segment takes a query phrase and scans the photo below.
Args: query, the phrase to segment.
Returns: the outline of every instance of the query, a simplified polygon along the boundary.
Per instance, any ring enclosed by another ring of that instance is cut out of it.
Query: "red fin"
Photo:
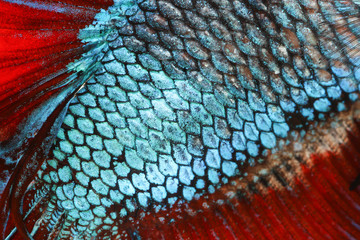
[[[70,74],[66,67],[71,62],[80,57],[83,52],[82,43],[78,38],[79,30],[92,23],[100,8],[106,8],[114,2],[107,0],[96,0],[92,1],[78,0],[0,0],[0,198],[0,208],[2,212],[0,219],[0,225],[5,226],[11,196],[13,216],[16,220],[16,225],[21,228],[19,223],[23,218],[19,214],[22,199],[28,185],[41,165],[42,155],[46,154],[52,138],[56,133],[52,126],[56,121],[60,121],[59,117],[66,107],[67,103],[85,79],[77,79],[69,80]]]
[[[59,78],[49,78],[45,81],[41,82],[40,80],[65,68],[67,64],[71,62],[81,54],[81,43],[77,36],[79,30],[92,22],[95,14],[100,6],[100,1],[95,1],[92,6],[93,1],[88,1],[85,6],[79,5],[79,1],[71,1],[67,0],[62,3],[55,1],[35,1],[13,0],[6,1],[2,0],[0,4],[0,105],[0,142],[11,139],[17,130],[18,125],[37,105],[46,100],[49,96],[38,99],[34,102],[33,98],[41,94],[50,87],[58,84],[67,77],[65,73]],[[23,104],[26,101],[32,104]],[[100,7],[106,7],[106,3],[104,5]]]
[[[267,239],[360,239],[360,188],[359,183],[352,183],[358,178],[360,171],[360,123],[355,123],[355,127],[349,132],[345,143],[338,146],[332,150],[313,154],[307,159],[303,159],[289,170],[281,169],[275,174],[270,174],[266,177],[267,185],[260,180],[247,189],[230,185],[222,187],[213,194],[202,197],[187,204],[146,216],[134,225],[124,226],[130,236],[139,236],[146,239]],[[174,219],[169,224],[163,220],[170,218]],[[283,184],[283,187],[275,187]]]

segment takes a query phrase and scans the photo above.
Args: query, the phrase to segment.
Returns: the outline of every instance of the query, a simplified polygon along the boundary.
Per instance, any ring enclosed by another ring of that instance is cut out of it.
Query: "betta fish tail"
[[[22,209],[22,199],[31,181],[42,164],[41,157],[47,155],[54,138],[61,123],[69,101],[96,69],[96,60],[91,54],[94,48],[96,52],[97,42],[86,45],[78,38],[79,30],[92,23],[93,20],[99,9],[111,5],[112,1],[101,0],[89,1],[64,0],[60,1],[46,0],[0,0],[0,170],[0,208],[1,212],[0,223],[4,227],[0,238],[4,239],[5,230],[12,227],[6,227],[9,215],[14,219],[14,223],[25,239],[31,237],[23,223]],[[80,57],[85,52],[90,53],[77,63],[69,64]],[[74,69],[78,73],[71,73]]]

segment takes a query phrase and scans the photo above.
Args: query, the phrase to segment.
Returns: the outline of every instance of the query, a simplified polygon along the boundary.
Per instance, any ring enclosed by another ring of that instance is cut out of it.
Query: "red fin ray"
[[[52,73],[56,73],[80,55],[80,51],[75,49],[79,48],[84,44],[77,38],[79,30],[92,23],[94,17],[100,7],[104,8],[113,2],[107,1],[74,1],[69,0],[61,1],[50,1],[46,0],[36,1],[10,0],[1,0],[0,5],[0,93],[1,108],[5,108],[10,102],[14,102],[14,95],[21,93],[25,90],[42,93],[43,89],[39,89],[29,87],[34,86],[42,79]],[[5,131],[0,125],[0,146],[2,141],[10,139],[16,132],[17,127],[26,115],[25,113],[35,110],[27,106],[22,106],[22,100],[17,103],[22,110],[18,116],[13,115],[11,121],[13,126],[7,126]],[[49,81],[49,85],[54,85],[67,77],[65,74],[63,78],[58,78],[54,81]],[[0,122],[10,117],[0,113],[1,118]]]
[[[213,194],[209,194],[184,205],[175,206],[171,209],[164,210],[156,215],[147,215],[131,228],[138,235],[146,239],[154,239],[160,236],[166,239],[192,239],[193,230],[188,230],[192,225],[195,229],[196,239],[360,239],[360,186],[353,186],[354,190],[349,189],[350,185],[358,175],[360,171],[359,159],[360,151],[358,147],[360,143],[360,129],[356,119],[354,119],[352,131],[343,136],[345,142],[333,146],[330,150],[314,152],[307,157],[289,164],[288,168],[284,166],[278,169],[276,174],[271,173],[263,177],[267,184],[263,184],[261,179],[248,188],[228,186],[218,190]],[[161,218],[176,219],[168,224],[162,222]]]
[[[10,203],[11,207],[11,215],[15,220],[14,224],[21,230],[23,237],[27,237],[26,230],[22,222],[21,205],[26,190],[40,166],[52,142],[52,137],[56,135],[58,124],[53,128],[54,121],[61,121],[60,116],[66,107],[67,102],[72,98],[78,88],[84,83],[86,75],[78,79],[69,77],[71,73],[67,67],[69,63],[80,57],[84,51],[82,42],[78,38],[79,30],[92,23],[96,14],[100,8],[107,8],[113,1],[86,1],[64,0],[60,1],[44,0],[0,0],[0,148],[1,170],[0,179],[1,187],[0,191],[2,216],[0,220],[0,224],[6,226]]]

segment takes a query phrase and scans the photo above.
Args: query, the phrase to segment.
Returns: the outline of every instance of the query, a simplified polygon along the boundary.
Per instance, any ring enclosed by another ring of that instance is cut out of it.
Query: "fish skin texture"
[[[287,1],[149,1],[122,1],[97,15],[95,23],[80,32],[80,37],[91,46],[89,51],[69,67],[79,74],[85,72],[88,79],[70,103],[54,144],[35,181],[38,190],[51,199],[43,214],[39,217],[50,233],[61,238],[78,237],[85,239],[93,237],[128,237],[133,234],[149,238],[140,221],[147,222],[146,213],[178,209],[189,203],[204,205],[206,196],[213,196],[214,201],[224,201],[220,193],[235,181],[238,193],[230,205],[210,203],[210,210],[204,210],[203,219],[191,216],[193,226],[206,224],[214,215],[227,223],[219,224],[220,220],[211,220],[212,226],[196,233],[199,227],[194,227],[194,234],[201,238],[237,239],[244,235],[250,238],[286,238],[286,234],[297,239],[308,237],[317,238],[316,231],[302,220],[310,213],[291,209],[289,215],[296,214],[291,223],[277,219],[285,217],[266,209],[266,194],[257,192],[257,178],[250,179],[249,175],[261,169],[279,180],[268,189],[277,191],[270,203],[279,205],[281,194],[292,194],[290,190],[285,190],[279,185],[291,186],[300,194],[305,194],[304,204],[317,213],[314,224],[324,221],[331,222],[321,230],[336,238],[356,238],[358,231],[347,225],[343,215],[335,213],[323,213],[319,206],[325,205],[333,211],[336,204],[325,200],[325,191],[341,191],[335,183],[325,184],[328,190],[317,190],[321,187],[308,173],[319,171],[326,180],[337,177],[330,166],[329,174],[320,170],[320,166],[334,163],[335,152],[312,151],[316,156],[300,155],[301,160],[306,162],[288,170],[294,177],[283,182],[276,171],[287,163],[276,161],[276,154],[286,152],[289,158],[297,158],[295,151],[309,146],[307,142],[316,142],[320,135],[314,129],[320,128],[318,122],[340,122],[338,129],[350,128],[357,132],[357,110],[348,110],[358,97],[360,76],[359,3],[355,1]],[[262,216],[272,223],[278,221],[284,224],[275,231],[265,225],[256,226],[255,222],[266,223]],[[240,217],[252,227],[240,230],[230,221]],[[321,196],[306,192],[303,181],[297,179],[303,176]],[[342,233],[331,229],[330,224],[341,224]],[[342,138],[350,145],[357,143],[357,139],[349,140],[345,133]],[[166,226],[173,219],[164,213],[162,219]],[[232,214],[221,215],[234,206],[241,206]],[[173,230],[166,229],[162,236],[169,239]],[[288,197],[286,201],[302,202],[301,198]],[[201,207],[189,206],[190,211],[201,211]],[[346,110],[349,124],[340,113]],[[40,230],[35,236],[47,235],[46,231]],[[347,213],[357,222],[357,218],[347,209]],[[345,162],[353,160],[340,155]],[[260,205],[259,210],[247,206]],[[291,141],[292,151],[286,147]],[[306,201],[315,200],[313,206]],[[221,229],[212,231],[218,224]],[[336,150],[342,144],[336,142]],[[350,198],[358,198],[352,192]],[[180,237],[182,231],[173,234]],[[353,149],[351,155],[358,156]]]

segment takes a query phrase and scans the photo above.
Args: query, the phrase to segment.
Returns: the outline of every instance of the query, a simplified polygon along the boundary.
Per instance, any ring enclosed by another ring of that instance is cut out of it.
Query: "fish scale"
[[[117,226],[112,227],[115,218],[121,223],[131,216],[136,209],[149,209],[171,206],[177,201],[188,201],[205,193],[212,192],[235,176],[240,177],[245,174],[245,166],[259,163],[271,152],[281,149],[278,145],[280,139],[286,138],[291,130],[305,128],[311,121],[324,119],[331,112],[344,110],[346,102],[357,100],[360,77],[359,46],[356,42],[359,34],[358,29],[346,23],[346,16],[359,16],[359,3],[355,1],[330,1],[280,0],[269,3],[260,0],[250,1],[210,1],[154,1],[120,1],[102,14],[114,24],[108,25],[102,43],[98,70],[72,101],[53,148],[52,157],[44,166],[40,174],[42,180],[50,185],[58,208],[68,214],[59,236],[66,237],[70,235],[89,238],[112,229],[116,235]],[[89,28],[102,29],[101,19]],[[112,211],[116,205],[120,212]]]

